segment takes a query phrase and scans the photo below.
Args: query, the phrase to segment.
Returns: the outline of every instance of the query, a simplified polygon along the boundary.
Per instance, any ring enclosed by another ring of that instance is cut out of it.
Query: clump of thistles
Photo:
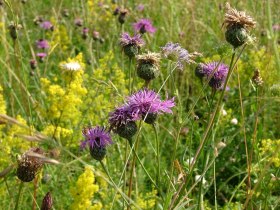
[[[209,82],[209,86],[216,90],[221,89],[223,86],[227,76],[229,68],[228,67],[228,66],[222,63],[216,62],[210,62],[205,64],[199,63],[195,71],[196,76],[197,76],[202,79],[204,77],[206,77]]]
[[[159,67],[160,55],[161,54],[157,53],[148,52],[148,53],[136,56],[137,62],[137,75],[141,78],[148,82],[151,80],[156,78],[159,74]]]
[[[138,120],[143,119],[146,123],[150,124],[154,123],[156,119],[158,114],[167,113],[172,113],[171,108],[175,106],[174,98],[168,100],[162,101],[159,94],[151,90],[143,89],[133,94],[127,98],[126,104],[120,107],[115,109],[114,111],[110,113],[109,118],[110,129],[111,129],[120,136],[129,140],[136,134],[137,130],[137,126],[135,122]]]
[[[203,55],[197,52],[189,53],[188,50],[187,50],[182,47],[181,47],[179,43],[175,43],[169,42],[163,47],[161,47],[163,56],[168,59],[173,60],[176,62],[177,66],[178,69],[183,70],[184,66],[184,63],[190,64],[191,63],[195,63],[194,59],[199,56],[201,56]]]
[[[233,8],[231,8],[229,3],[226,3],[226,10],[225,18],[223,24],[226,28],[225,36],[227,41],[228,42],[235,48],[236,48],[244,44],[249,38],[250,37],[248,33],[250,28],[254,28],[256,24],[252,17],[248,16],[244,11],[239,11]]]
[[[84,149],[88,146],[89,147],[91,156],[95,159],[101,161],[105,156],[107,151],[106,148],[108,145],[113,143],[110,134],[103,127],[95,126],[97,127],[89,128],[84,128],[82,132],[85,139],[85,140],[81,142],[81,148]]]
[[[142,39],[140,34],[137,34],[132,37],[127,33],[126,32],[122,34],[120,40],[120,45],[121,45],[124,52],[129,58],[135,57],[139,52],[140,48],[145,44],[144,40]]]
[[[44,162],[43,161],[40,157],[36,157],[36,155],[41,155],[43,154],[43,150],[39,148],[32,148],[26,152],[22,155],[18,161],[18,165],[16,174],[19,179],[24,182],[28,182],[32,181],[35,177],[36,175],[42,167]]]

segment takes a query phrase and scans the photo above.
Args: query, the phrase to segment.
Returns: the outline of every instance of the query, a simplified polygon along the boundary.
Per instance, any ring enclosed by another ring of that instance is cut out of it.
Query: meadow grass
[[[224,20],[226,1],[218,0],[209,1],[163,0],[138,1],[134,0],[72,1],[31,1],[0,0],[0,135],[0,209],[185,209],[280,209],[280,137],[279,106],[280,98],[279,15],[280,5],[277,0],[257,1],[230,1],[231,6],[250,15],[257,23],[250,33],[253,40],[235,49],[225,40],[226,27],[222,27]],[[140,64],[134,56],[129,58],[126,54],[126,44],[120,45],[121,34],[125,32],[134,35],[133,24],[142,18],[149,19],[156,30],[154,34],[147,32],[141,35],[146,44],[138,48],[140,54],[151,52],[160,53],[160,61],[153,57],[153,70],[160,75],[150,81],[145,81],[137,76]],[[136,129],[134,137],[122,138],[125,128],[114,124],[109,119],[117,107],[132,106],[129,96],[148,89],[161,98],[152,98],[149,105],[145,105],[146,111],[136,110]],[[97,152],[90,147],[83,150],[79,144],[86,139],[85,146],[91,141],[100,143],[100,137],[92,139],[88,131],[96,126],[103,126],[107,129],[97,131],[109,136],[113,143],[105,142],[106,147],[97,147]],[[181,48],[175,52],[190,56],[195,52],[202,54],[180,68],[180,62],[190,61],[190,57],[165,56],[163,48],[168,42],[179,43]],[[208,64],[214,60],[217,64],[206,78],[196,77],[199,64]],[[213,88],[213,80],[223,64],[227,65],[227,71],[219,88]],[[19,169],[30,163],[33,168],[41,168],[33,174],[27,170],[29,182],[23,182]],[[153,109],[157,109],[157,120],[151,124],[145,123]],[[41,39],[47,40],[49,48],[39,49],[36,42]],[[50,21],[53,29],[42,29],[42,21]],[[31,148],[41,148],[43,153],[29,153]],[[121,13],[125,16],[124,23],[120,23]],[[47,54],[43,59],[37,55],[42,52]],[[105,148],[106,156],[96,161],[103,153]]]

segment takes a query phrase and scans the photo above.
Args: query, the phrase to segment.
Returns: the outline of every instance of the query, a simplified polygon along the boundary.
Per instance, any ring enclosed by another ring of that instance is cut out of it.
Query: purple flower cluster
[[[134,45],[140,47],[145,44],[144,40],[142,39],[140,34],[137,34],[132,37],[126,32],[125,32],[121,35],[120,42],[121,46],[126,47],[124,46],[130,45]]]
[[[113,143],[110,135],[103,127],[95,126],[97,127],[89,128],[85,128],[82,132],[85,139],[85,140],[81,142],[81,145],[80,145],[82,149],[86,148],[87,144],[90,148],[96,148],[94,147],[100,148],[104,148],[108,145]]]
[[[146,32],[148,32],[152,34],[156,32],[156,28],[153,27],[152,22],[148,19],[140,19],[139,21],[133,24],[133,27],[136,32],[139,32],[143,34]]]
[[[127,98],[127,102],[125,105],[115,109],[115,111],[110,113],[109,120],[112,129],[117,129],[119,126],[127,124],[129,122],[133,122],[142,118],[143,119],[145,118],[147,114],[155,114],[168,113],[172,113],[171,108],[175,106],[174,98],[164,101],[161,100],[159,94],[151,90],[145,89],[143,89],[133,94]]]
[[[43,21],[40,25],[40,27],[46,30],[53,30],[54,26],[53,25],[50,21]]]
[[[227,76],[229,68],[228,67],[228,66],[222,63],[216,62],[211,62],[204,64],[200,64],[199,70],[200,78],[205,77],[208,79],[210,79],[209,84],[213,89],[218,89],[222,88]]]
[[[170,59],[175,60],[178,66],[178,69],[183,70],[184,64],[185,63],[194,63],[194,61],[193,59],[197,56],[201,56],[201,54],[196,52],[192,53],[189,53],[188,50],[185,49],[181,47],[179,43],[175,43],[169,42],[163,47],[161,47],[163,56]]]

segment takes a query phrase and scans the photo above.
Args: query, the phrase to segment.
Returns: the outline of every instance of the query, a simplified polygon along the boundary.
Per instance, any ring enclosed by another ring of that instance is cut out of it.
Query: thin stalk
[[[21,181],[19,187],[18,194],[15,207],[14,210],[17,210],[18,208],[19,203],[21,194],[22,192],[23,187],[24,183],[24,182]]]
[[[158,132],[155,124],[152,125],[153,127],[156,138],[156,143],[157,159],[157,180],[156,178],[157,182],[157,185],[160,186],[160,148],[158,136]]]

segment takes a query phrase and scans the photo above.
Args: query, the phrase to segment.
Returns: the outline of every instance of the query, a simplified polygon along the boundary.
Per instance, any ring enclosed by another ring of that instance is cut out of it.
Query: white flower
[[[187,165],[189,165],[189,167],[192,163],[194,159],[192,156],[191,158],[186,160]]]
[[[227,115],[226,109],[225,111],[223,108],[222,113],[222,115],[225,116]]]
[[[201,175],[196,175],[195,178],[196,183],[198,180],[200,183],[201,179]],[[203,176],[202,179],[202,183],[204,186],[207,182]]]
[[[235,118],[234,117],[231,121],[232,124],[237,125],[238,124],[238,120]]]
[[[82,69],[82,66],[77,62],[70,62],[66,63],[60,64],[60,67],[65,70],[70,71],[77,71]]]

